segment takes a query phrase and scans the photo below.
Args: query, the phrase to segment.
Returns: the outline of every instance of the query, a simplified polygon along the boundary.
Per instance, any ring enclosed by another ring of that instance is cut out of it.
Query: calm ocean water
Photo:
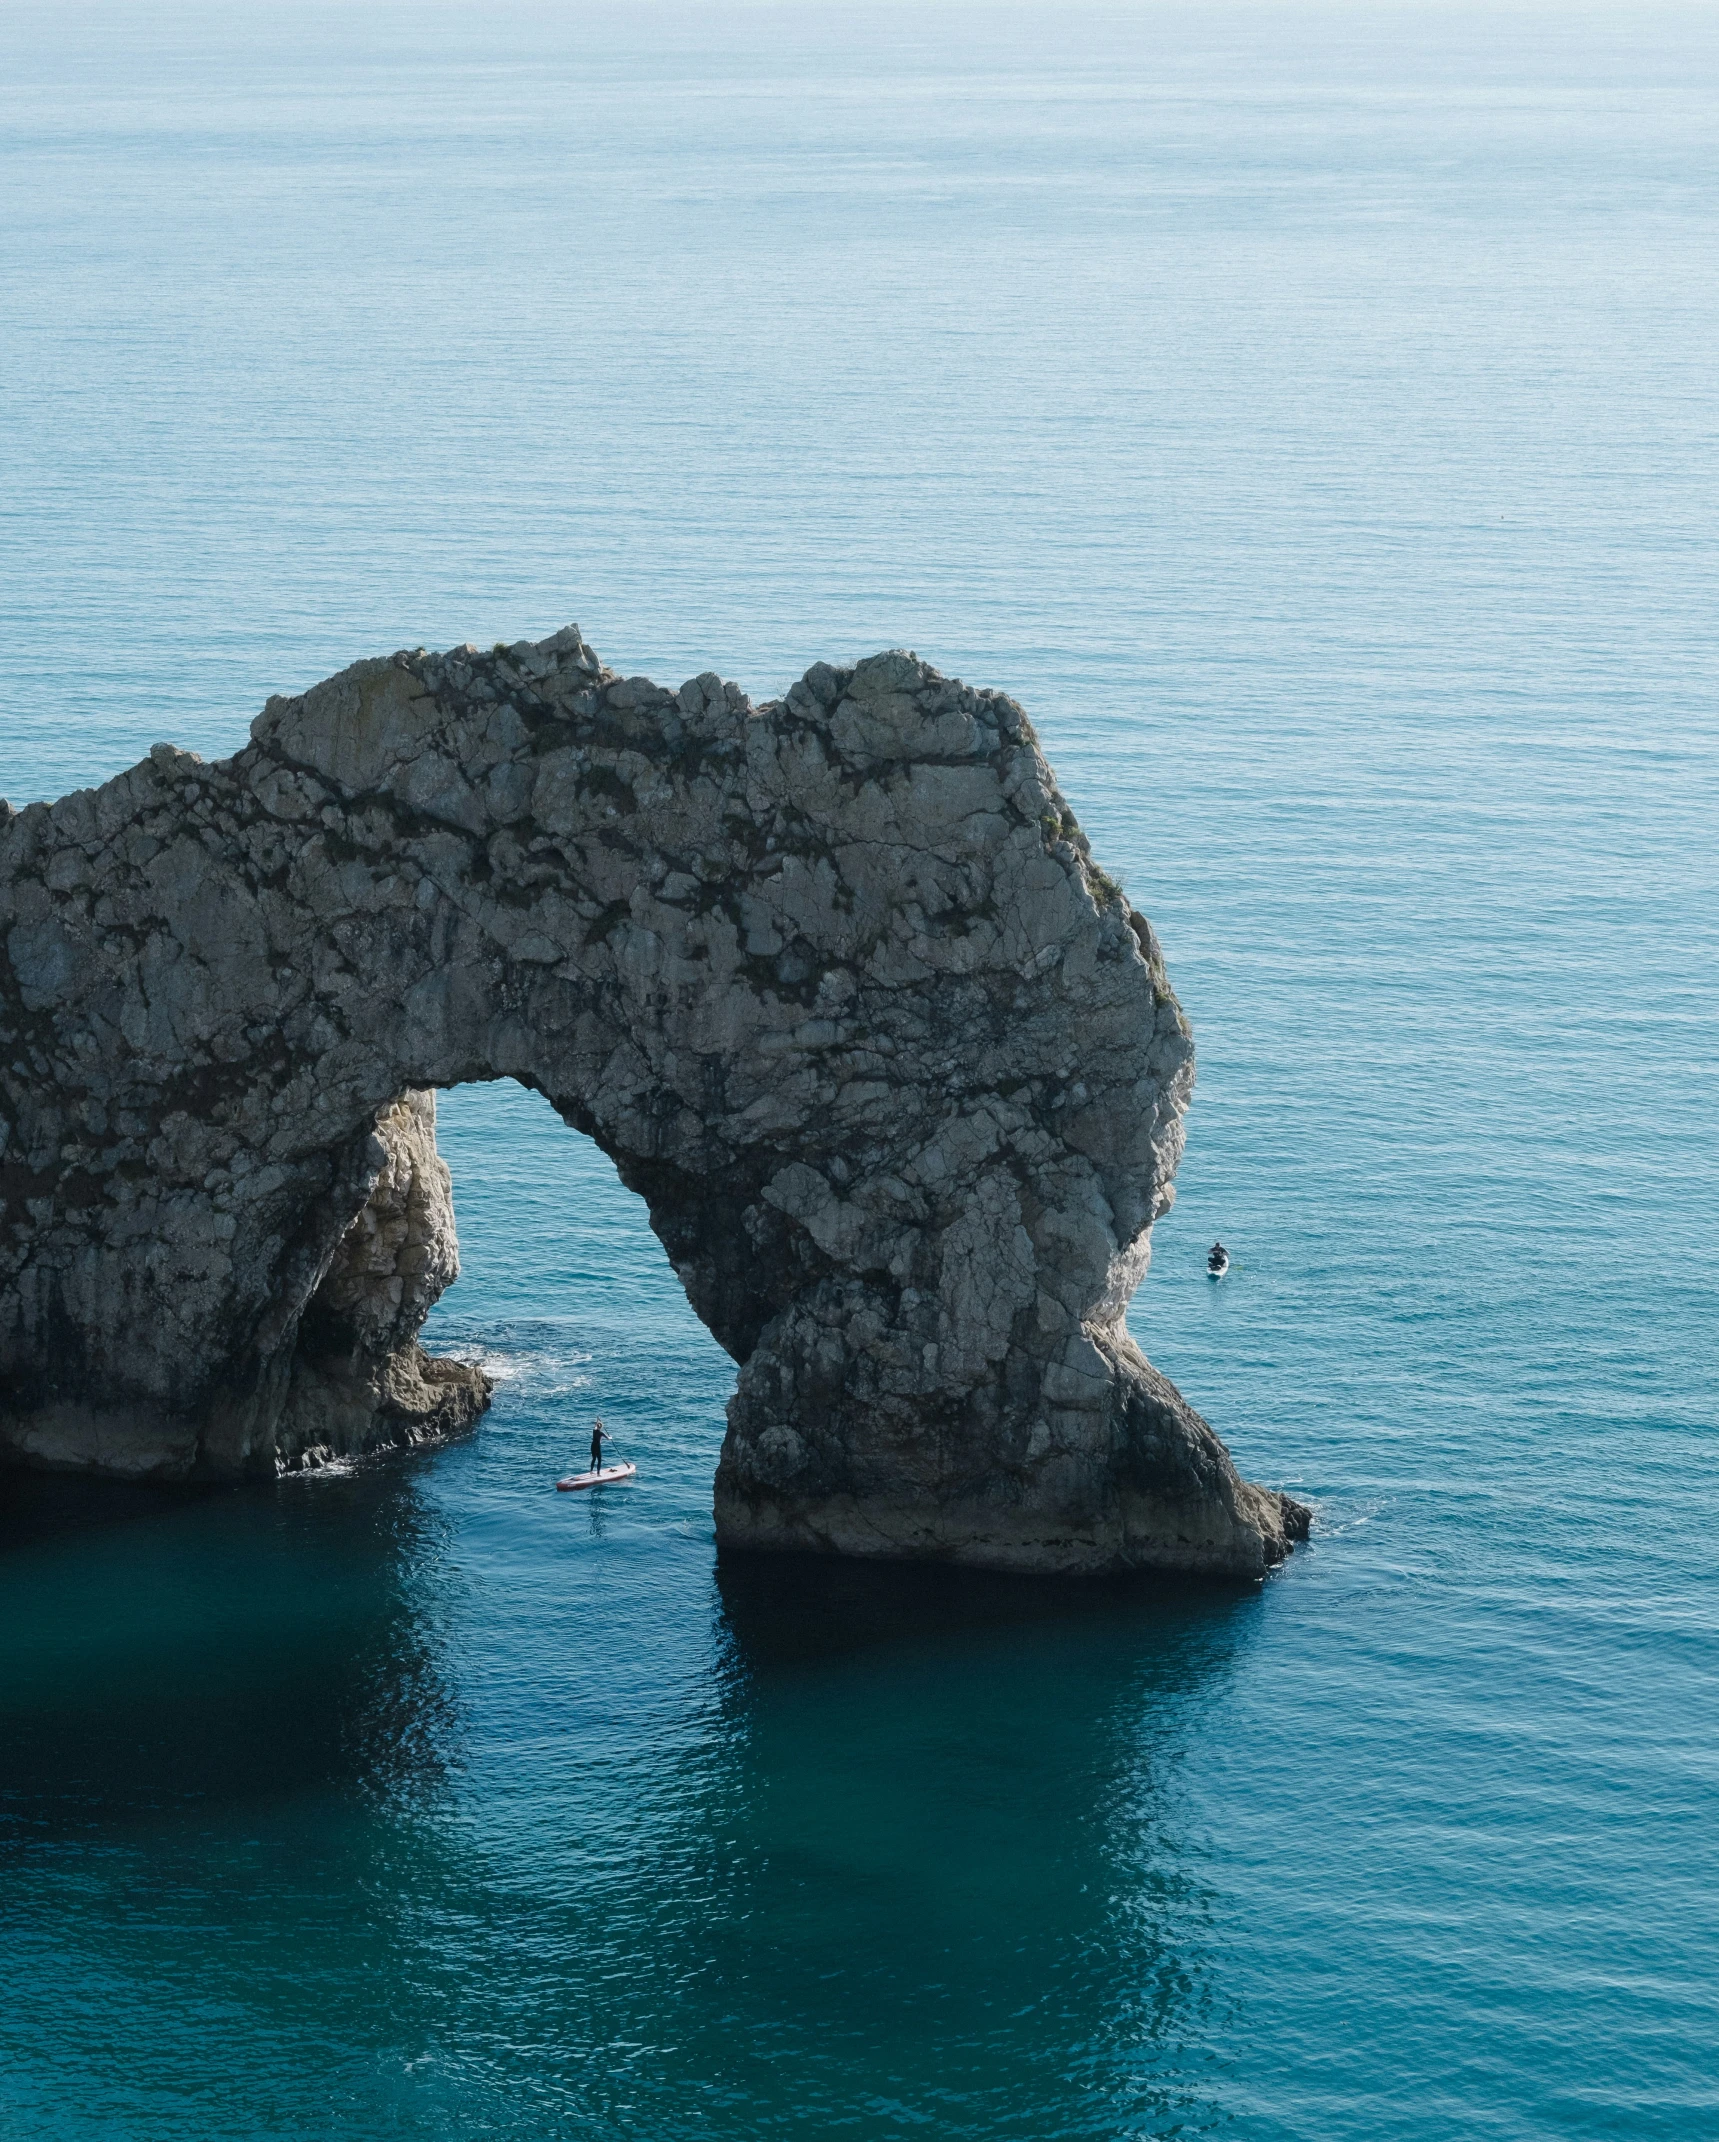
[[[105,777],[162,737],[224,754],[264,700],[368,652],[581,627],[611,663],[672,681],[712,665],[769,694],[813,661],[898,644],[1025,700],[1100,854],[1159,927],[1202,1052],[1187,1162],[1133,1326],[1253,1474],[1317,1504],[1315,1542],[1259,1594],[1039,1586],[885,1570],[717,1569],[708,1500],[731,1373],[602,1157],[516,1088],[443,1098],[466,1266],[433,1331],[494,1365],[495,1410],[461,1448],[280,1487],[182,1498],[13,1481],[0,1486],[0,2128],[7,2142],[948,2136],[1425,2142],[1719,2135],[1719,1590],[1715,1578],[1719,675],[1719,16],[1711,10],[651,6],[5,8],[0,14],[0,790],[17,802]],[[600,1504],[549,1492],[599,1409],[642,1475]],[[1200,1275],[1215,1231],[1238,1256],[1221,1290]]]

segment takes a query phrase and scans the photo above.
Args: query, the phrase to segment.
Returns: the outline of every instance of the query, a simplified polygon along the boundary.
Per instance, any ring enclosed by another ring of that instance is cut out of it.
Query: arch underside
[[[488,1402],[480,1372],[425,1356],[417,1332],[458,1266],[446,1170],[435,1151],[433,1090],[476,1078],[518,1078],[596,1140],[639,1194],[698,1314],[739,1365],[715,1491],[726,1546],[925,1556],[1048,1571],[1158,1566],[1258,1575],[1306,1525],[1298,1505],[1240,1480],[1216,1436],[1131,1344],[1122,1321],[1179,1156],[1193,1051],[1150,928],[1097,866],[1018,706],[893,652],[843,671],[819,663],[781,701],[757,708],[712,674],[671,692],[603,670],[573,627],[545,643],[362,663],[299,698],[271,700],[239,755],[212,767],[165,746],[117,780],[0,824],[0,1186],[7,1202],[0,1260],[0,1448],[16,1461],[171,1474],[239,1474],[458,1431]]]

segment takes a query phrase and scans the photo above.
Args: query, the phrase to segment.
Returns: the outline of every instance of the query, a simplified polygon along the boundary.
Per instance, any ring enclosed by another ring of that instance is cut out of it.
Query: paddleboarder
[[[591,1439],[590,1470],[595,1473],[603,1469],[602,1446],[605,1441],[613,1441],[606,1435],[601,1417],[595,1420]]]

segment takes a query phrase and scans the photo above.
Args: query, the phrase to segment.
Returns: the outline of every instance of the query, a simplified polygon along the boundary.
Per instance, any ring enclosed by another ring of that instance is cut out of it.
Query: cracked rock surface
[[[416,1333],[458,1268],[448,1176],[434,1148],[434,1088],[507,1076],[543,1092],[639,1193],[698,1314],[740,1366],[715,1488],[724,1546],[925,1557],[1044,1572],[1168,1567],[1254,1577],[1307,1530],[1300,1504],[1241,1480],[1215,1434],[1131,1343],[1123,1321],[1179,1158],[1194,1052],[1150,927],[1096,864],[1018,705],[891,651],[844,670],[819,663],[779,701],[758,707],[712,672],[671,691],[605,670],[572,627],[541,643],[364,661],[297,698],[272,698],[234,759],[209,765],[166,744],[105,786],[0,818],[0,1459],[139,1476],[236,1476],[459,1431],[489,1400],[478,1370],[425,1356]]]

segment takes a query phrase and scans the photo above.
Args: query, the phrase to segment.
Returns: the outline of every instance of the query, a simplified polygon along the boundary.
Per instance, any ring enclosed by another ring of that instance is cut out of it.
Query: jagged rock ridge
[[[166,745],[103,787],[0,816],[0,1456],[19,1462],[163,1476],[235,1475],[457,1430],[488,1402],[478,1371],[425,1357],[415,1335],[457,1267],[446,1171],[433,1149],[433,1089],[513,1076],[598,1142],[640,1195],[699,1315],[740,1366],[716,1483],[718,1535],[727,1545],[919,1556],[1048,1571],[1164,1566],[1257,1575],[1306,1530],[1301,1506],[1241,1480],[1213,1432],[1133,1346],[1122,1321],[1179,1159],[1193,1048],[1150,928],[1097,866],[1017,704],[893,651],[846,670],[819,663],[778,702],[757,708],[713,673],[671,691],[612,674],[571,628],[542,643],[365,661],[299,697],[271,699],[239,754],[213,766]]]

